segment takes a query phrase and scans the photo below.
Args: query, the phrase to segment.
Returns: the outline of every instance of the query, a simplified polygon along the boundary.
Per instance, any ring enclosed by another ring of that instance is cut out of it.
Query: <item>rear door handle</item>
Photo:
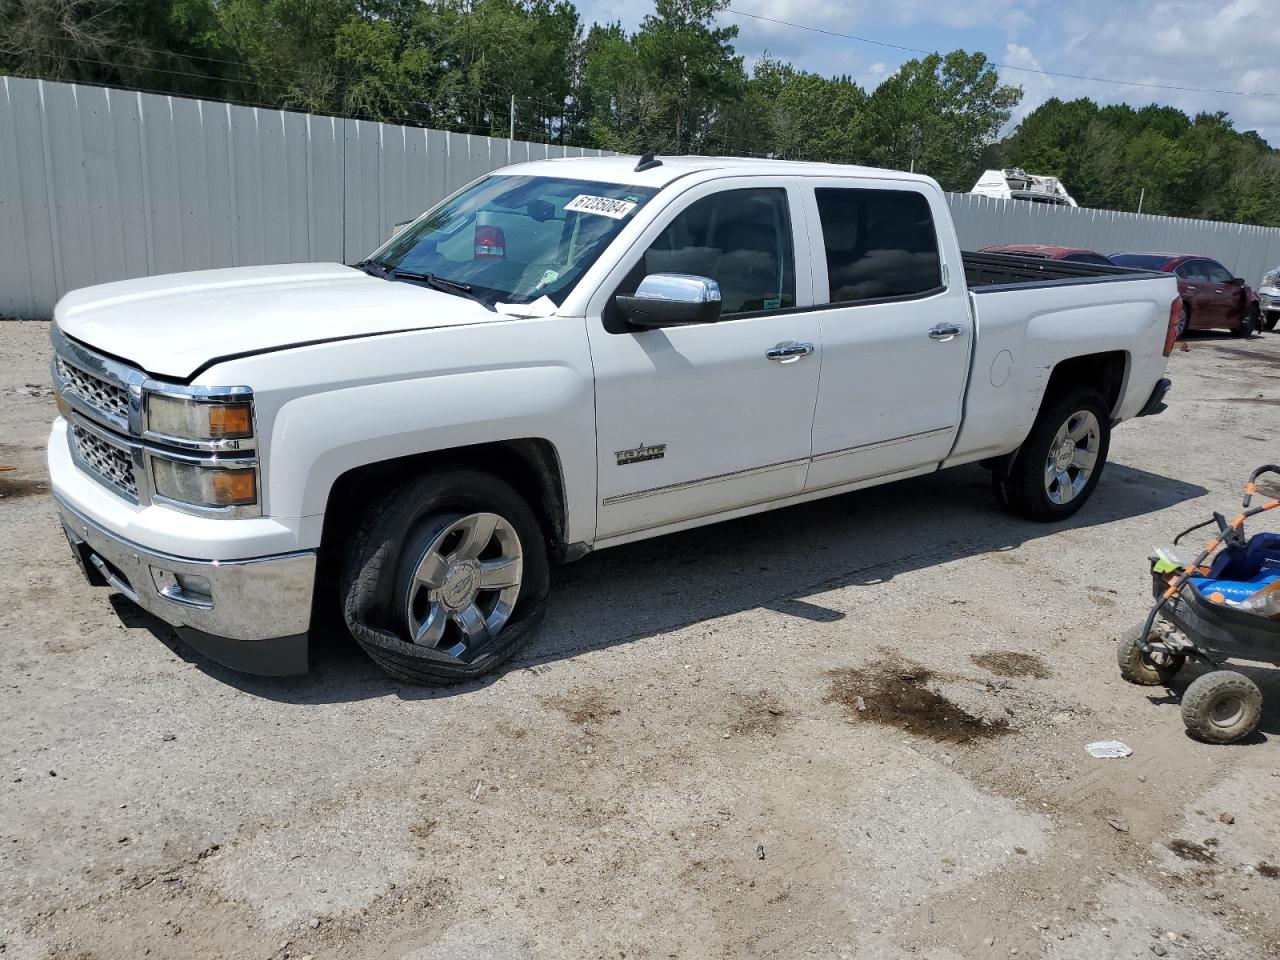
[[[940,324],[930,329],[928,333],[929,337],[936,341],[947,341],[964,333],[965,328],[962,324]]]
[[[768,359],[783,363],[791,363],[814,352],[814,344],[804,343],[795,343],[783,345],[768,349],[765,354]]]

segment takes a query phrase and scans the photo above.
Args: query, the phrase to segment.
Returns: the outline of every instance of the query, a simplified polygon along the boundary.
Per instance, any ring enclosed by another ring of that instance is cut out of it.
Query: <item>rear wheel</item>
[[[1176,326],[1176,340],[1184,340],[1189,329],[1190,319],[1190,305],[1184,301]]]
[[[1252,733],[1259,721],[1262,705],[1262,694],[1256,684],[1243,674],[1226,670],[1218,670],[1200,676],[1189,685],[1182,698],[1181,711],[1186,729],[1197,738],[1210,743],[1223,744],[1236,742]]]
[[[439,684],[474,679],[507,661],[529,637],[539,618],[549,586],[549,570],[544,535],[536,516],[517,491],[493,475],[466,467],[438,470],[395,487],[370,509],[350,545],[340,585],[344,617],[352,635],[381,668],[400,679]]]
[[[1058,394],[1057,399],[1046,402],[1007,474],[993,478],[1000,501],[1015,513],[1042,522],[1062,520],[1074,514],[1089,498],[1100,479],[1109,449],[1110,417],[1104,398],[1095,388],[1077,387]]]

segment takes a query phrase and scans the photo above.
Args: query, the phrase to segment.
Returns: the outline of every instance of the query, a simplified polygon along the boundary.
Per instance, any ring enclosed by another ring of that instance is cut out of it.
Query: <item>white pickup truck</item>
[[[53,376],[60,410],[47,448],[52,487],[72,549],[92,583],[118,589],[218,662],[266,675],[304,672],[314,611],[340,607],[349,631],[381,667],[403,679],[444,683],[477,676],[507,660],[535,626],[550,586],[550,565],[631,541],[982,460],[1003,503],[1035,521],[1064,519],[1085,503],[1101,476],[1114,423],[1161,410],[1180,301],[1172,275],[960,252],[944,195],[934,180],[893,171],[772,161],[649,157],[548,160],[506,168],[476,181],[426,213],[362,262],[249,267],[122,281],[70,293],[55,307]]]

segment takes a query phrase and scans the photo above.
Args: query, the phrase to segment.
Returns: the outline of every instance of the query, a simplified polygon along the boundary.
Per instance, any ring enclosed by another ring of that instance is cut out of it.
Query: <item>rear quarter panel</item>
[[[1126,356],[1126,368],[1120,396],[1112,412],[1115,421],[1132,417],[1142,408],[1168,364],[1163,352],[1171,302],[1178,296],[1175,278],[1147,276],[1123,280],[1071,281],[992,288],[970,295],[978,335],[974,350],[962,428],[947,466],[1012,452],[1027,437],[1039,409],[1052,371],[1062,361],[1089,354],[1119,351]]]

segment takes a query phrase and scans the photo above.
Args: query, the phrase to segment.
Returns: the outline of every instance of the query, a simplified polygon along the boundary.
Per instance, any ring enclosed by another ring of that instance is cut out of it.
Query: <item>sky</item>
[[[848,74],[869,90],[917,54],[754,19],[746,13],[928,51],[981,50],[994,62],[1009,65],[1000,70],[1003,81],[1023,87],[1024,97],[1009,126],[1047,99],[1088,97],[1102,103],[1166,104],[1191,113],[1226,111],[1240,130],[1256,130],[1273,145],[1280,145],[1280,0],[927,0],[730,0],[731,11],[720,15],[720,24],[740,27],[735,47],[749,68],[764,52],[806,70],[826,75]],[[652,6],[642,0],[577,0],[583,23],[618,21],[633,30]],[[1161,85],[1241,92],[1245,95],[1150,88],[1057,77],[1017,70],[1013,67]]]

